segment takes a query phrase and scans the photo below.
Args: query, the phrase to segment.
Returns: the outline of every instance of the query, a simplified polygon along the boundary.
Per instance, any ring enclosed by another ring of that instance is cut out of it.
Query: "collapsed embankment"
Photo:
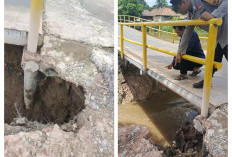
[[[23,49],[22,47],[16,47],[14,48],[10,45],[6,45],[5,48],[6,49],[5,58],[4,80],[5,84],[4,96],[5,100],[5,115],[4,119],[6,123],[10,124],[15,118],[25,117],[31,121],[37,121],[43,123],[57,123],[59,124],[66,123],[85,108],[85,99],[84,94],[83,87],[77,86],[58,77],[46,77],[41,71],[38,76],[38,85],[34,100],[33,105],[31,109],[27,109],[25,108],[23,96],[24,96],[24,79],[23,70],[21,67],[21,61]]]
[[[61,51],[57,52],[53,56],[47,51],[31,59],[39,62],[41,73],[39,71],[37,88],[33,105],[29,110],[25,108],[23,97],[23,71],[21,65],[23,51],[23,47],[5,44],[5,95],[5,128],[5,156],[16,157],[19,153],[23,156],[81,156],[85,155],[92,156],[111,156],[113,153],[113,106],[112,79],[113,69],[108,67],[112,67],[113,61],[113,49],[97,49],[91,50],[76,49],[76,51],[70,52]],[[87,73],[81,75],[81,77],[74,77],[78,74],[80,68]],[[89,56],[81,60],[77,57],[82,57],[81,53],[85,54],[88,50]],[[81,46],[75,42],[71,42],[70,46]],[[71,48],[67,47],[68,51]],[[61,63],[64,66],[60,67]],[[45,54],[47,52],[50,54]]]
[[[170,106],[168,100],[170,96],[170,91],[146,75],[141,76],[137,68],[130,64],[129,63],[126,67],[124,62],[119,61],[119,80],[118,84],[119,90],[119,111],[123,112],[127,108],[126,114],[119,113],[119,156],[132,156],[136,155],[149,156],[220,156],[226,156],[227,152],[227,144],[222,139],[227,137],[226,130],[227,132],[226,117],[226,105],[221,109],[216,112],[219,115],[215,115],[215,111],[208,119],[203,120],[199,120],[200,116],[196,117],[198,113],[194,113],[195,109],[187,110],[185,105],[177,105],[172,103],[172,106]],[[163,125],[172,125],[172,117],[167,118],[167,114],[172,115],[174,119],[176,117],[173,111],[184,119],[179,122],[179,129],[172,131],[173,135],[172,141],[169,144],[169,146],[160,145],[160,142],[155,139],[153,134],[154,132],[150,126],[150,124],[140,119],[149,119],[160,133],[166,140],[165,133],[168,130],[162,129]],[[159,96],[162,102],[165,96],[167,100],[165,104],[161,104],[167,106],[166,109],[162,109],[161,114],[154,113],[162,108],[162,107],[156,105],[156,102],[159,102]],[[152,104],[155,109],[150,108],[146,109],[146,103],[143,101],[149,101],[152,100]],[[137,112],[133,109],[136,104],[141,108],[143,112]],[[158,122],[160,117],[165,117],[160,126]],[[213,134],[217,136],[213,141],[214,144],[211,143]],[[174,108],[171,112],[167,112],[168,105],[170,108]],[[137,113],[138,114],[130,114],[130,109]],[[186,120],[186,115],[180,113],[183,111],[188,115]],[[220,138],[219,130],[224,134]],[[187,102],[181,101],[177,103],[182,104]],[[140,114],[147,114],[143,118]],[[216,148],[217,142],[220,148]],[[130,117],[128,122],[126,116]],[[131,107],[127,104],[131,102]],[[217,122],[218,127],[214,126]],[[135,117],[140,117],[139,119],[133,118]],[[193,105],[187,104],[188,107]],[[155,121],[151,119],[155,117]],[[225,125],[225,129],[221,128]],[[179,106],[181,111],[178,111]],[[122,108],[123,105],[127,107]],[[130,119],[137,119],[134,121]],[[153,99],[154,95],[156,99]],[[136,103],[132,102],[136,100]],[[124,115],[124,118],[120,117]],[[150,112],[154,110],[153,113]],[[145,124],[145,126],[140,124]]]

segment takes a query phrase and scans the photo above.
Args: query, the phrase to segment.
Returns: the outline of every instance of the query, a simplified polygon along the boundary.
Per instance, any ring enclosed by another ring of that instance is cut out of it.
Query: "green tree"
[[[128,15],[141,17],[142,13],[142,11],[143,11],[145,7],[146,7],[150,8],[149,7],[144,0],[119,0],[118,3],[119,7],[118,5],[118,14],[121,15]]]
[[[150,8],[153,8],[151,10],[155,8],[158,8],[169,7],[166,0],[157,0],[155,5],[154,5]]]
[[[150,7],[146,2],[145,0],[139,0],[139,3],[144,5],[144,10],[149,10],[150,8]]]

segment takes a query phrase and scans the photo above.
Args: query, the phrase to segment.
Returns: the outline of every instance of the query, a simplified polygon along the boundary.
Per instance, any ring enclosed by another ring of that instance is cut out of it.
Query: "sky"
[[[146,2],[149,6],[153,6],[156,2],[156,0],[145,0]],[[170,4],[170,2],[169,4],[170,0],[166,0],[169,6]]]

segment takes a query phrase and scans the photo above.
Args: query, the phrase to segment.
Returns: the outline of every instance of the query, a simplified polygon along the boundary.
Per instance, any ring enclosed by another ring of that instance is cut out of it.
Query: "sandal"
[[[188,77],[183,75],[184,74],[181,74],[174,79],[176,80],[183,80],[188,79]]]
[[[201,70],[197,70],[197,71],[194,72],[194,71],[188,76],[195,76],[201,72]]]

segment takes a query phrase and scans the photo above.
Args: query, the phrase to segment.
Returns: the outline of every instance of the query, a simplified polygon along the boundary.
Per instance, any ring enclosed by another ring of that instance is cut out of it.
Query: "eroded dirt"
[[[41,73],[39,73],[38,78],[37,92],[36,92],[33,106],[28,110],[25,108],[23,96],[23,71],[21,67],[21,61],[23,49],[24,48],[20,47],[9,45],[5,45],[5,73],[4,77],[5,85],[5,92],[4,96],[5,100],[5,123],[11,123],[15,117],[27,117],[28,120],[41,122],[42,123],[56,123],[60,124],[68,122],[71,119],[85,108],[84,104],[85,100],[83,88],[81,86],[77,86],[62,79],[58,77],[47,77]]]
[[[127,66],[125,66],[125,63],[121,62],[120,58],[119,60],[118,79],[118,98],[119,104],[123,104],[128,103],[134,101],[143,100],[148,98],[152,96],[152,94],[157,93],[158,93],[159,90],[165,90],[165,88],[157,82],[149,77],[148,75],[140,75],[140,72],[138,68],[131,64],[127,64]]]
[[[8,103],[5,108],[5,116],[9,118],[9,123],[4,125],[4,143],[5,147],[4,152],[5,156],[10,157],[17,157],[19,153],[22,156],[47,156],[51,157],[64,156],[97,156],[102,157],[109,156],[113,156],[114,143],[113,136],[114,117],[113,96],[113,90],[109,87],[113,72],[113,68],[104,68],[107,67],[112,67],[113,63],[112,54],[112,50],[103,53],[93,51],[96,55],[87,56],[86,60],[86,66],[82,66],[83,62],[74,62],[79,59],[76,51],[69,55],[66,51],[60,56],[59,52],[53,52],[54,55],[46,54],[50,52],[44,51],[43,57],[48,60],[41,60],[40,65],[48,63],[48,69],[52,71],[52,75],[45,75],[50,76],[60,76],[62,79],[58,77],[46,77],[40,73],[38,80],[38,85],[35,103],[37,103],[37,109],[34,105],[30,111],[25,110],[23,99],[23,72],[20,65],[23,48],[11,45],[5,45],[5,61],[9,61],[5,63],[5,82],[8,86],[8,89],[5,88],[5,101],[8,95]],[[69,68],[63,73],[59,73],[59,68]],[[89,70],[89,73],[80,72],[80,66],[83,71]],[[14,101],[19,102],[18,105],[14,105]],[[70,55],[72,59],[67,61]],[[38,122],[32,120],[32,118],[38,120]]]

